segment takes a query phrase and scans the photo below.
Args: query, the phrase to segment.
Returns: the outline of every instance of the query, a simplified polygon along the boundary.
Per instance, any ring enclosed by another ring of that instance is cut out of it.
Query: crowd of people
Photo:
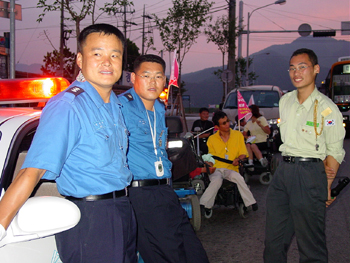
[[[137,250],[146,263],[163,262],[186,263],[202,263],[209,262],[207,255],[175,193],[171,186],[171,165],[166,152],[167,133],[164,105],[157,100],[166,83],[164,59],[156,55],[143,55],[136,58],[131,76],[132,88],[117,97],[111,87],[119,80],[122,70],[125,39],[120,30],[109,24],[94,24],[83,29],[78,37],[78,49],[76,61],[80,69],[80,73],[70,87],[51,99],[43,110],[38,128],[21,170],[0,201],[0,240],[6,236],[6,230],[17,212],[28,198],[41,178],[55,180],[60,194],[76,204],[81,213],[81,221],[74,227],[56,235],[57,248],[62,262],[138,262]],[[266,233],[264,262],[286,262],[286,252],[295,232],[297,236],[301,262],[327,262],[327,250],[325,240],[325,208],[333,202],[329,192],[331,184],[344,157],[342,117],[335,104],[315,88],[315,79],[320,69],[316,56],[312,50],[303,49],[295,51],[290,60],[289,73],[296,90],[284,96],[280,102],[280,127],[283,143],[280,149],[284,160],[278,168],[268,191],[267,200]],[[200,109],[200,119],[193,124],[192,132],[201,133],[199,147],[202,155],[208,153],[219,158],[210,163],[210,183],[200,200],[206,214],[211,213],[215,198],[224,178],[237,184],[245,206],[257,210],[258,204],[243,178],[238,172],[238,163],[247,157],[251,164],[254,154],[263,167],[267,164],[260,151],[266,147],[266,139],[270,132],[269,126],[256,105],[251,105],[252,117],[244,126],[243,133],[230,128],[230,122],[225,112],[217,111],[210,122],[208,108]],[[310,121],[312,137],[301,128]],[[255,141],[245,142],[253,135]]]

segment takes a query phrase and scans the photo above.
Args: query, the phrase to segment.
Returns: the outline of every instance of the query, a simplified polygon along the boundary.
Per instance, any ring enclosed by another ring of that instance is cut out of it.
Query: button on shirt
[[[90,195],[99,195],[122,189],[129,185],[132,176],[126,162],[127,140],[127,132],[120,109],[121,105],[113,91],[110,97],[110,103],[105,103],[96,90],[89,82],[82,82],[74,81],[70,87],[80,87],[85,91],[77,95],[64,91],[52,98],[45,107],[42,113],[38,128],[22,168],[32,167],[47,170],[43,178],[52,180],[56,179],[58,191],[63,195],[80,198]]]
[[[281,121],[279,125],[283,144],[279,147],[283,156],[295,156],[317,158],[323,160],[329,155],[335,158],[341,164],[345,154],[343,147],[343,142],[345,134],[345,130],[342,123],[343,123],[342,115],[335,104],[327,97],[318,91],[315,86],[315,89],[307,99],[300,105],[297,96],[297,90],[288,93],[283,96],[280,101],[279,108]],[[317,112],[317,117],[316,124],[314,123],[315,103],[317,98],[318,104],[316,108]],[[315,124],[319,134],[323,126],[322,133],[316,139]],[[316,149],[318,144],[318,152]]]
[[[151,133],[150,126],[154,129],[154,111],[148,111],[150,122],[149,122],[144,104],[133,88],[118,96],[123,106],[122,111],[129,134],[129,149],[127,155],[129,167],[133,175],[133,180],[156,179],[171,178],[171,163],[168,158],[166,150],[167,136],[167,130],[165,122],[165,112],[164,105],[157,100],[155,102],[154,107],[156,114],[156,139],[157,157],[156,157]],[[163,164],[164,175],[160,177],[156,176],[155,162],[158,161],[160,156]],[[124,95],[129,93],[129,99]]]

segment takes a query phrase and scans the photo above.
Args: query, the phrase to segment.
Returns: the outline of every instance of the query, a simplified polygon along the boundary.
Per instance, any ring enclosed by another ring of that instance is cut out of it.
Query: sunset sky
[[[288,0],[285,5],[274,5],[254,11],[250,19],[250,31],[264,31],[297,30],[301,24],[308,23],[314,30],[341,29],[341,21],[350,21],[350,0]],[[59,34],[60,12],[54,12],[48,13],[41,24],[35,22],[42,10],[35,8],[38,0],[19,0],[15,3],[22,5],[22,21],[16,21],[16,63],[30,64],[35,63],[41,63],[45,54],[53,50],[50,41],[55,48],[59,50]],[[206,41],[206,36],[202,33],[196,43],[187,54],[183,63],[182,73],[188,73],[211,67],[222,65],[222,55],[215,45]],[[127,37],[136,43],[141,50],[142,15],[145,4],[146,14],[150,15],[155,14],[159,17],[165,17],[168,9],[172,7],[172,0],[150,0],[146,1],[134,0],[134,14],[127,13],[127,20],[137,24],[127,28]],[[251,33],[249,49],[252,54],[272,45],[289,43],[300,37],[297,32],[291,33]],[[275,2],[267,0],[243,0],[243,17],[245,26],[247,22],[247,14],[257,8]],[[212,23],[216,21],[217,17],[228,13],[228,3],[224,0],[217,0],[211,9]],[[163,49],[158,30],[152,27],[156,24],[151,20],[146,19],[146,30],[153,29],[152,35],[155,39],[155,46],[157,51],[149,52],[157,54]],[[102,15],[97,22],[110,23],[118,27],[123,31],[122,16],[109,17]],[[10,19],[0,18],[0,36],[10,28]],[[350,41],[350,35],[341,35],[341,31],[337,31],[335,39]],[[242,56],[246,57],[246,35],[243,35]],[[71,38],[67,44],[75,53],[75,39]],[[91,24],[91,18],[87,18],[81,22],[81,28]],[[164,52],[164,59],[169,63],[169,52]],[[98,0],[98,6],[102,7],[105,0]],[[70,22],[67,27],[74,30],[74,25]],[[237,18],[239,12],[237,0]],[[55,1],[48,0],[49,4]],[[344,55],[350,55],[350,49],[349,53]],[[75,1],[77,6],[80,5]]]

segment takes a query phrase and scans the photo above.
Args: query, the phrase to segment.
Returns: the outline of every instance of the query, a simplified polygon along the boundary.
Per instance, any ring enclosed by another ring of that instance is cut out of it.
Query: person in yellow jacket
[[[216,168],[215,172],[209,175],[210,183],[208,187],[203,194],[200,200],[200,204],[205,207],[205,216],[209,218],[212,212],[212,208],[214,204],[216,195],[223,182],[223,178],[237,184],[241,196],[246,207],[252,206],[252,210],[256,211],[258,207],[257,203],[243,178],[239,173],[239,161],[247,157],[248,153],[245,145],[244,138],[240,131],[232,130],[226,113],[219,111],[214,114],[212,119],[214,124],[218,131],[214,134],[210,136],[207,143],[210,154],[226,160],[232,160],[231,164],[217,159],[214,166]]]

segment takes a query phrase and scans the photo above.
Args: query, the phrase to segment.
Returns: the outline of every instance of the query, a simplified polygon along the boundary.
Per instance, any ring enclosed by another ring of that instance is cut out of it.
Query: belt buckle
[[[289,163],[294,163],[295,161],[295,157],[293,156],[288,156],[284,157],[284,160]]]

